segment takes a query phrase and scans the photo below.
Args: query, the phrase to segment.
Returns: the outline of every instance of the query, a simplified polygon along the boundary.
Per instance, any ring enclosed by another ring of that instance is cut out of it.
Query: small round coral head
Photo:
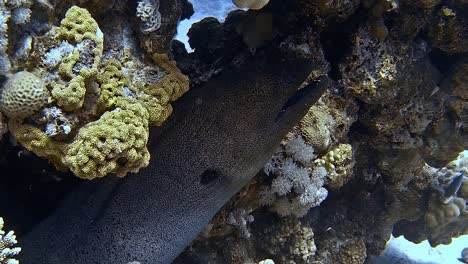
[[[258,10],[262,8],[269,3],[269,0],[233,0],[233,3],[239,8],[247,8],[255,10]]]
[[[38,76],[26,71],[20,71],[8,77],[1,91],[0,98],[0,110],[8,117],[12,119],[18,119],[20,120],[28,117],[36,113],[46,104],[49,96],[49,93],[45,86],[45,84]]]

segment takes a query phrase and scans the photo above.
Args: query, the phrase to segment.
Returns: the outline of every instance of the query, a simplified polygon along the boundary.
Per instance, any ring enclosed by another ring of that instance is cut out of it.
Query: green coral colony
[[[146,146],[149,135],[149,126],[157,126],[162,124],[172,112],[171,102],[175,100],[188,90],[188,78],[181,73],[165,54],[153,54],[153,60],[165,75],[153,83],[132,82],[123,72],[121,63],[112,59],[103,62],[103,48],[104,36],[97,23],[86,9],[73,6],[68,11],[58,27],[54,27],[43,37],[38,37],[36,41],[36,50],[32,57],[41,61],[36,68],[18,72],[10,76],[4,86],[0,99],[0,109],[9,119],[9,130],[16,140],[31,152],[48,160],[61,170],[69,169],[80,178],[91,179],[105,176],[111,172],[119,176],[124,176],[129,172],[135,172],[148,165],[150,156]]]

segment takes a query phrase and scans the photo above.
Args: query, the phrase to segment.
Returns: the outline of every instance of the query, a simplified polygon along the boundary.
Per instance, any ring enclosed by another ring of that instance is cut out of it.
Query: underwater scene
[[[0,202],[0,264],[364,264],[468,264],[468,0],[0,0]]]

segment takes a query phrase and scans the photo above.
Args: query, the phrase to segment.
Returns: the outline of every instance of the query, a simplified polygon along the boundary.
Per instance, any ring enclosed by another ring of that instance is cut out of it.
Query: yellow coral
[[[78,76],[73,78],[67,86],[53,82],[51,83],[52,87],[52,95],[56,100],[58,105],[67,111],[71,111],[76,110],[82,107],[83,105],[85,94],[86,93],[85,80],[82,76]]]
[[[349,180],[352,175],[353,157],[352,146],[348,144],[340,144],[339,146],[332,150],[322,157],[314,161],[318,166],[322,166],[326,168],[328,173],[328,180],[327,185],[333,189],[337,189],[341,187]]]
[[[172,112],[171,102],[175,100],[188,90],[189,86],[188,78],[180,72],[175,63],[165,54],[154,54],[153,59],[164,72],[161,79],[151,84],[132,83],[123,70],[120,62],[111,59],[101,66],[101,60],[103,49],[103,36],[96,22],[85,9],[74,6],[68,10],[59,27],[51,29],[47,40],[53,40],[40,45],[45,52],[55,48],[61,48],[73,50],[72,54],[64,58],[51,56],[47,60],[49,67],[42,70],[56,69],[58,74],[53,76],[47,85],[42,83],[43,90],[48,94],[46,87],[51,90],[53,107],[60,106],[59,112],[68,118],[75,120],[73,132],[66,137],[56,137],[56,140],[50,138],[43,130],[48,128],[49,123],[26,124],[12,123],[11,130],[14,137],[25,147],[39,156],[48,159],[59,169],[69,169],[81,178],[91,179],[104,176],[110,172],[122,177],[129,172],[135,172],[148,165],[150,156],[146,146],[149,135],[149,125],[161,125]],[[62,113],[63,110],[74,113]],[[46,103],[41,101],[41,106]]]
[[[148,124],[148,113],[145,108],[138,104],[130,104],[130,103],[121,108],[118,107],[111,111],[105,113],[96,121],[89,124],[81,129],[76,137],[67,150],[64,162],[74,172],[76,176],[87,179],[92,179],[98,177],[103,177],[110,173],[114,173],[118,176],[124,176],[129,172],[138,172],[139,169],[148,165],[150,156],[146,146],[149,137]]]
[[[101,94],[98,103],[98,108],[101,112],[112,109],[117,102],[126,103],[126,102],[141,103],[147,110],[149,114],[149,126],[159,126],[169,117],[172,112],[172,107],[169,102],[174,101],[187,91],[189,86],[188,78],[180,72],[173,61],[170,61],[166,54],[155,54],[153,57],[160,67],[167,72],[162,79],[155,83],[144,86],[138,83],[133,87],[128,78],[122,72],[121,64],[117,61],[113,60],[108,61],[97,78],[101,88]]]
[[[130,91],[130,83],[128,78],[124,76],[122,72],[121,65],[118,61],[114,60],[109,60],[102,68],[100,73],[97,77],[97,82],[99,83],[101,92],[97,105],[98,111],[102,112],[113,109],[119,97],[125,97],[124,87],[127,87]]]
[[[189,87],[189,82],[188,77],[181,73],[177,67],[175,62],[170,60],[167,54],[158,54],[153,54],[153,58],[157,65],[166,71],[166,75],[158,84],[169,96],[170,101],[175,101],[186,92],[188,91]]]
[[[84,38],[94,39],[98,29],[98,25],[96,21],[92,18],[91,14],[85,9],[76,6],[72,6],[67,12],[64,19],[61,22],[58,35],[59,39],[64,39],[68,41],[77,43],[82,42]]]
[[[18,121],[10,120],[8,124],[9,130],[15,139],[28,150],[34,153],[38,156],[47,159],[54,164],[57,169],[61,170],[65,170],[66,166],[62,162],[66,148],[66,144],[52,139],[45,133],[38,128],[31,125],[25,124],[20,124]]]
[[[59,67],[59,74],[64,78],[73,78],[75,74],[73,72],[73,68],[74,66],[78,61],[80,57],[79,51],[78,50],[74,50],[71,56],[64,58]]]
[[[138,94],[138,101],[146,108],[149,113],[149,124],[152,126],[160,126],[172,113],[172,107],[169,103],[169,95],[164,89],[160,87],[159,82],[157,83],[146,87],[136,86],[139,87],[138,91],[143,91]]]
[[[64,19],[61,21],[61,25],[57,30],[57,38],[61,40],[66,40],[79,46],[80,44],[84,47],[79,47],[79,49],[90,49],[93,56],[92,66],[88,68],[84,68],[80,69],[80,76],[88,77],[96,74],[102,55],[103,49],[103,33],[99,28],[97,22],[92,17],[90,13],[85,9],[73,6],[67,12]],[[80,58],[85,57],[80,52]],[[90,40],[89,42],[85,42],[86,39]],[[68,61],[63,63],[69,63]]]
[[[66,84],[51,82],[52,90],[52,96],[57,100],[57,104],[67,111],[73,111],[82,107],[86,90],[85,83],[97,74],[97,70],[102,56],[103,48],[103,36],[96,22],[87,10],[74,6],[67,11],[64,19],[62,20],[61,25],[56,31],[57,33],[56,38],[60,40],[66,40],[76,45],[76,48],[71,55],[63,59],[60,63],[58,72]]]

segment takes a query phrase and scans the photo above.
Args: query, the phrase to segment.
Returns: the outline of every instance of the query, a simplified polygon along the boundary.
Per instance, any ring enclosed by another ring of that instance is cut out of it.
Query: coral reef
[[[437,8],[436,15],[431,19],[428,31],[430,40],[431,40],[433,46],[449,53],[462,53],[468,51],[468,30],[466,27],[468,16],[467,18],[466,12],[467,10],[466,5],[459,1],[449,1]]]
[[[17,264],[20,262],[14,258],[21,252],[21,248],[19,247],[14,247],[17,243],[16,236],[15,236],[13,231],[10,231],[7,233],[3,230],[4,226],[4,221],[2,217],[0,217],[0,263],[5,264]]]
[[[403,221],[395,226],[395,234],[404,236],[412,241],[420,241],[427,239],[433,247],[442,244],[449,244],[452,238],[468,232],[466,225],[468,217],[468,210],[466,207],[466,203],[468,192],[468,179],[466,176],[468,160],[466,153],[461,153],[458,158],[450,163],[446,167],[439,169],[433,168],[428,165],[425,169],[426,173],[430,175],[432,180],[425,208],[425,214],[411,223]]]
[[[317,249],[314,240],[314,234],[313,229],[301,223],[301,221],[294,218],[285,218],[270,225],[264,226],[259,229],[256,234],[258,247],[267,252],[270,256],[274,256],[278,263],[309,263],[315,254]]]
[[[296,16],[314,25],[322,34],[314,40],[321,43],[316,54],[324,53],[325,63],[317,62],[334,80],[332,88],[327,91],[283,141],[273,157],[245,190],[222,210],[227,212],[246,207],[252,208],[255,222],[250,225],[252,240],[256,241],[256,228],[270,222],[262,220],[268,210],[290,216],[295,207],[293,201],[301,196],[294,176],[305,180],[317,168],[324,168],[327,174],[315,182],[328,191],[328,197],[317,206],[293,215],[314,230],[314,239],[318,249],[307,263],[364,263],[367,255],[380,255],[391,235],[404,235],[408,239],[417,242],[427,239],[434,245],[450,243],[450,238],[466,234],[466,210],[463,196],[466,192],[466,180],[437,173],[446,173],[444,168],[461,150],[468,148],[466,132],[466,80],[462,72],[466,72],[466,59],[464,55],[466,20],[462,14],[467,6],[457,1],[442,2],[438,1],[303,1],[295,3]],[[235,41],[234,35],[229,35],[229,26],[241,12],[232,12],[223,24],[213,19],[205,19],[191,28],[190,44],[196,52],[184,55],[175,44],[175,58],[194,85],[205,82],[220,72],[224,65],[222,56],[231,56],[233,50],[222,53],[223,40]],[[258,261],[264,258],[275,259],[285,252],[261,255],[264,249],[252,248],[252,242],[244,242],[232,236],[231,232],[218,233],[216,238],[200,237],[190,253],[191,259],[198,259],[200,255],[210,254],[222,247],[221,238],[225,237],[243,244],[251,259]],[[260,13],[274,10],[280,1],[271,1]],[[290,150],[300,145],[313,151],[294,152]],[[197,251],[198,245],[211,246],[213,250]],[[227,230],[217,221],[217,230]],[[455,34],[460,37],[456,40],[452,39]],[[252,46],[243,39],[244,45]],[[434,185],[436,177],[440,182]],[[238,37],[244,37],[240,31]]]
[[[67,12],[59,27],[53,27],[43,36],[38,36],[33,47],[30,65],[35,65],[39,62],[34,70],[37,75],[24,71],[13,74],[4,85],[0,102],[1,109],[5,115],[11,119],[10,131],[17,141],[29,150],[41,157],[47,158],[59,169],[70,169],[80,178],[91,179],[113,173],[122,176],[148,165],[149,155],[146,145],[149,137],[149,126],[160,126],[172,112],[171,103],[188,90],[188,80],[169,59],[166,54],[153,54],[157,75],[153,78],[136,77],[131,74],[140,70],[141,64],[138,59],[132,62],[132,55],[123,61],[124,65],[112,58],[102,61],[103,55],[110,56],[104,49],[104,35],[97,23],[86,9],[73,6]]]
[[[456,156],[468,147],[467,3],[459,0],[296,0],[232,0],[238,7],[223,20],[209,17],[194,24],[188,34],[193,52],[187,52],[183,43],[173,40],[180,19],[189,18],[194,11],[187,0],[98,1],[94,0],[35,1],[19,0],[0,2],[0,140],[0,169],[8,172],[2,178],[2,195],[13,202],[2,206],[20,236],[46,215],[51,215],[23,241],[31,246],[23,250],[37,263],[68,260],[78,262],[100,261],[102,257],[125,262],[170,262],[211,219],[205,229],[173,263],[364,263],[368,256],[381,254],[390,236],[402,236],[414,242],[428,240],[432,246],[449,243],[453,237],[467,234],[467,207],[468,187],[466,154]],[[85,179],[99,178],[109,174],[140,174],[122,179],[114,177],[84,183],[60,205],[55,204],[58,182],[74,184],[80,180],[41,166],[32,166],[28,177],[16,176],[16,163],[26,167],[37,155],[58,169]],[[23,203],[35,208],[26,221],[13,212]],[[29,192],[44,188],[39,200]],[[323,80],[330,84],[324,93],[313,88],[325,86]],[[173,105],[188,90],[189,82],[192,92]],[[121,248],[120,240],[132,241]],[[173,111],[177,114],[164,126]],[[149,128],[159,126],[152,135]]]
[[[309,18],[313,18],[315,24],[321,27],[326,27],[330,20],[337,20],[344,21],[350,16],[358,9],[360,2],[359,0],[336,0],[332,1],[328,0],[300,0],[300,3],[298,12],[303,15]]]

